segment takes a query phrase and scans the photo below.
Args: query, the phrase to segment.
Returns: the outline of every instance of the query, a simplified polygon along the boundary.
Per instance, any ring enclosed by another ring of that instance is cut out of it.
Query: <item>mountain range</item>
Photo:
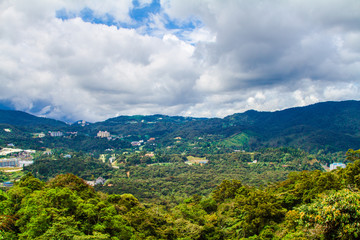
[[[129,136],[128,140],[156,138],[158,144],[163,147],[171,143],[172,139],[179,137],[185,141],[193,142],[199,139],[203,139],[215,142],[219,145],[235,149],[247,149],[252,150],[265,147],[275,147],[286,146],[297,147],[312,151],[323,149],[330,151],[345,151],[350,148],[360,149],[360,101],[343,101],[341,102],[324,102],[302,107],[291,108],[273,112],[262,112],[251,110],[242,113],[238,113],[222,118],[199,118],[175,116],[158,115],[144,116],[140,115],[132,116],[120,116],[100,122],[83,124],[74,124],[70,125],[57,120],[35,116],[21,111],[0,110],[0,127],[11,127],[19,132],[28,133],[43,131],[77,131],[85,136],[95,136],[98,131],[109,131],[112,135],[123,136]],[[6,134],[0,134],[1,139],[6,143]]]

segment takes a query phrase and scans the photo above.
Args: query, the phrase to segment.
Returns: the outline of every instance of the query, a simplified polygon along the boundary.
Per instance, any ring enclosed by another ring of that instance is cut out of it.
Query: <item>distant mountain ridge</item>
[[[343,124],[351,120],[360,123],[360,101],[344,101],[342,102],[324,102],[302,107],[298,107],[272,112],[261,112],[250,110],[244,113],[238,113],[225,117],[225,119],[234,120],[238,123],[249,124],[259,124],[261,123],[269,125],[272,123],[277,122],[285,127],[287,127],[302,124],[309,124],[320,128],[326,126],[330,125],[333,127],[339,126],[347,128],[349,126]],[[360,125],[358,125],[356,130],[360,130]]]
[[[6,124],[10,124],[16,126],[38,126],[59,127],[65,127],[67,124],[61,121],[48,118],[40,117],[35,116],[25,112],[12,110],[0,110],[0,123]]]
[[[268,146],[287,145],[303,147],[310,144],[317,148],[326,147],[345,149],[351,147],[356,148],[360,148],[360,101],[344,101],[340,102],[324,102],[302,107],[291,108],[274,112],[259,112],[251,110],[244,113],[236,114],[223,118],[232,125],[246,128],[261,134]],[[308,145],[306,148],[310,148]]]
[[[302,107],[298,107],[272,112],[262,112],[250,110],[243,113],[238,113],[222,118],[199,118],[175,116],[157,115],[144,116],[140,115],[130,116],[121,116],[108,119],[102,122],[68,125],[63,122],[46,118],[41,118],[19,111],[0,110],[0,123],[23,127],[30,129],[56,129],[66,131],[78,131],[83,133],[87,136],[95,136],[97,132],[106,130],[115,135],[133,136],[133,139],[155,137],[160,146],[164,146],[177,136],[189,141],[194,141],[198,138],[203,138],[211,135],[211,141],[215,141],[219,144],[236,149],[238,148],[251,150],[266,147],[290,146],[303,148],[307,150],[327,149],[331,151],[346,150],[350,148],[360,148],[360,101],[343,101],[341,102],[324,102]]]

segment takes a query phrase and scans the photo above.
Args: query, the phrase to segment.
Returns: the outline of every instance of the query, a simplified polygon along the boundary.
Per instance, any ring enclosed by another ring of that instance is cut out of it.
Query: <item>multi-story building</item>
[[[110,133],[107,131],[100,131],[97,133],[97,137],[104,138],[109,138],[110,137]]]
[[[17,167],[18,165],[18,159],[16,158],[7,158],[5,159],[0,159],[0,167]]]
[[[334,163],[330,164],[330,170],[334,170],[338,168],[346,168],[346,165],[343,163]]]
[[[63,133],[59,131],[50,131],[49,133],[51,137],[59,137],[63,136]]]

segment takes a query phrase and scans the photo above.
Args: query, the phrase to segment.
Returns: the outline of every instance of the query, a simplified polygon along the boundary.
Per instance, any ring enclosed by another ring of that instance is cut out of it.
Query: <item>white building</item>
[[[54,131],[56,132],[51,131],[49,132],[51,137],[59,137],[63,136],[63,133],[59,131]]]
[[[346,168],[346,165],[343,163],[333,163],[331,164],[330,165],[330,171],[333,170],[337,169],[338,168]]]
[[[97,133],[97,137],[104,138],[109,138],[110,137],[110,133],[107,131],[100,131]]]
[[[29,165],[33,164],[34,161],[30,160],[19,160],[18,162],[18,166],[21,167],[29,166]]]

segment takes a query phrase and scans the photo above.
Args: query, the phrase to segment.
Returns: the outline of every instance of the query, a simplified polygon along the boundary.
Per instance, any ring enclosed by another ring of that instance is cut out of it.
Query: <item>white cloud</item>
[[[82,119],[95,121],[122,114],[148,114],[161,113],[173,115],[212,116],[222,116],[254,108],[260,110],[274,110],[328,100],[359,99],[360,70],[360,5],[359,1],[289,1],[244,1],[232,0],[226,1],[208,0],[190,1],[168,0],[161,1],[163,9],[157,14],[150,14],[149,24],[132,29],[85,22],[80,18],[64,20],[56,18],[56,11],[63,9],[70,13],[80,11],[85,8],[92,9],[97,17],[112,15],[116,21],[130,23],[134,21],[128,14],[133,5],[132,1],[93,1],[35,0],[30,3],[24,0],[9,0],[0,2],[0,99],[12,102],[15,108],[56,118],[73,120]],[[167,29],[166,25],[169,18],[175,23],[202,22],[186,29]],[[152,1],[140,1],[140,6],[148,6]]]

